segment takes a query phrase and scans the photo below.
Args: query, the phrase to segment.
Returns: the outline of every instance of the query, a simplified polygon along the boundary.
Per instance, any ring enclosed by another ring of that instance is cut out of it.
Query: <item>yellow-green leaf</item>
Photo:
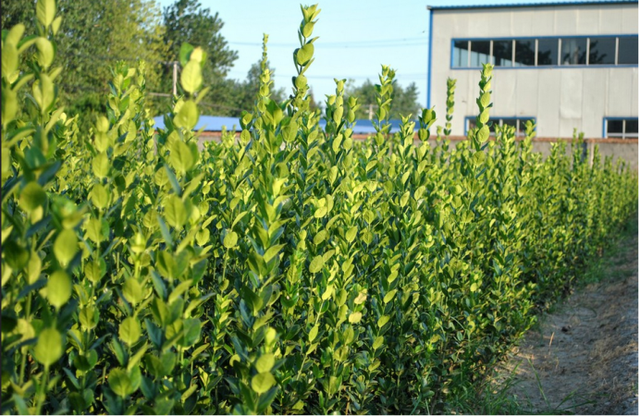
[[[261,373],[269,372],[273,367],[275,363],[275,359],[274,355],[269,353],[270,354],[265,354],[260,357],[257,361],[255,365],[258,372]]]
[[[313,258],[310,264],[309,269],[310,273],[317,273],[322,270],[322,269],[324,265],[324,259],[322,255],[318,255]]]
[[[228,249],[234,248],[237,244],[238,238],[238,234],[233,231],[229,231],[225,236],[223,242],[224,247]]]
[[[34,349],[34,358],[40,363],[48,367],[53,364],[62,356],[64,349],[64,340],[61,334],[54,328],[46,328],[41,331]]]
[[[133,317],[127,317],[121,322],[119,329],[119,336],[121,340],[130,346],[137,342],[141,335],[141,328],[137,318]]]
[[[382,336],[378,336],[374,341],[373,346],[372,346],[374,350],[378,349],[382,345],[384,341],[384,337]]]
[[[389,291],[385,296],[383,300],[385,304],[386,304],[393,300],[397,292],[397,290],[391,290],[393,291]]]
[[[201,67],[200,63],[195,60],[190,60],[185,66],[182,71],[181,78],[181,84],[184,90],[189,93],[192,94],[198,90],[202,84],[202,78]]]
[[[54,307],[58,309],[68,302],[72,293],[72,281],[68,274],[62,270],[58,270],[52,274],[47,283],[47,298]]]
[[[317,336],[319,330],[319,326],[317,325],[316,325],[310,330],[309,335],[309,342],[313,342]]]
[[[263,372],[265,373],[260,373],[254,376],[251,381],[251,386],[254,391],[259,394],[266,393],[270,388],[276,384],[276,381],[272,374],[268,372]]]
[[[54,254],[62,266],[66,267],[78,251],[78,241],[75,233],[73,229],[63,229],[58,236],[55,241],[53,248]]]
[[[40,206],[44,205],[47,199],[46,193],[40,185],[37,182],[33,181],[27,184],[22,191],[20,195],[20,204],[25,211],[30,212]]]
[[[384,315],[380,317],[377,323],[378,328],[382,328],[390,319],[390,316],[386,315]]]
[[[362,317],[362,313],[360,312],[355,312],[349,315],[349,322],[353,324],[360,322],[360,321]]]

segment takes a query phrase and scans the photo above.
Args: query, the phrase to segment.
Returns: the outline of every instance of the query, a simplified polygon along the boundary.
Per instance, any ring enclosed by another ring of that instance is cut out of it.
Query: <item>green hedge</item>
[[[239,140],[230,133],[198,150],[194,127],[198,118],[197,102],[207,94],[201,83],[202,50],[185,45],[182,51],[182,94],[157,133],[144,106],[144,68],[115,67],[107,111],[90,133],[81,132],[56,104],[53,37],[59,25],[53,0],[37,1],[38,37],[23,37],[23,25],[2,33],[2,413],[421,413],[444,411],[447,401],[479,379],[512,343],[532,324],[535,308],[557,298],[623,221],[637,209],[637,174],[595,154],[591,166],[577,138],[570,157],[559,143],[546,160],[531,151],[535,125],[527,122],[527,139],[517,143],[513,128],[494,126],[496,138],[490,141],[491,65],[481,70],[478,119],[467,140],[451,148],[448,142],[456,82],[449,81],[445,132],[438,128],[435,149],[428,144],[437,117],[431,108],[419,115],[419,143],[414,144],[414,121],[405,118],[399,133],[389,134],[388,119],[394,71],[382,67],[374,136],[362,143],[351,137],[357,100],[343,96],[344,80],[337,81],[336,94],[327,99],[326,114],[309,111],[308,85],[304,74],[313,59],[312,29],[320,9],[303,6],[292,96],[280,104],[269,99],[271,84],[265,49],[260,94],[251,113],[244,113]]]

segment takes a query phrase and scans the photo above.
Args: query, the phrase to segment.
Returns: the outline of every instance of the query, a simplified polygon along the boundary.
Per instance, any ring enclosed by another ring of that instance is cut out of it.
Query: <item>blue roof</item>
[[[199,120],[194,129],[196,132],[204,127],[204,131],[221,131],[224,126],[229,131],[233,130],[235,125],[235,131],[241,131],[240,123],[238,118],[234,117],[208,116],[200,116]],[[154,118],[155,127],[164,129],[166,127],[164,121],[164,116],[158,116]]]
[[[204,131],[211,132],[220,132],[224,126],[227,131],[233,131],[235,126],[235,131],[237,132],[241,131],[239,119],[234,117],[208,116],[200,116],[200,118],[194,129],[197,131],[204,128]],[[358,119],[352,129],[354,134],[375,134],[376,132],[371,120],[365,119]],[[391,125],[391,134],[400,131],[401,120],[394,119],[389,121]],[[154,120],[156,128],[165,128],[164,120],[164,116],[156,116]],[[323,120],[320,120],[319,125],[323,128],[327,123]]]
[[[525,7],[563,6],[592,5],[602,5],[638,3],[638,0],[596,0],[592,1],[568,1],[560,2],[562,1],[543,3],[544,2],[532,3],[516,3],[494,4],[459,5],[435,6],[427,6],[427,8],[434,11],[441,10],[469,9],[488,8],[502,8]]]

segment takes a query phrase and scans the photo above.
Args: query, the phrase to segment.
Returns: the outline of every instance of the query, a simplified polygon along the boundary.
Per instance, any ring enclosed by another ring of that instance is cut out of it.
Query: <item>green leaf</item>
[[[137,318],[133,317],[127,317],[121,322],[119,329],[119,336],[122,341],[131,347],[135,342],[137,342],[141,335],[141,328]]]
[[[184,173],[190,170],[194,165],[196,161],[193,157],[191,150],[187,144],[180,140],[175,140],[171,146],[170,161],[172,166],[179,172]]]
[[[105,239],[108,232],[108,224],[105,220],[101,220],[97,218],[91,218],[84,224],[85,232],[85,236],[95,243],[99,243]]]
[[[330,298],[333,294],[335,290],[333,285],[329,285],[326,289],[321,298],[324,301]]]
[[[83,329],[87,331],[92,329],[96,327],[99,320],[99,315],[98,311],[95,307],[91,306],[87,306],[80,311],[79,316],[79,320]]]
[[[2,117],[2,123],[5,125],[12,121],[14,119],[18,109],[18,102],[16,92],[9,88],[1,88],[2,103],[2,107],[1,111]],[[4,59],[4,49],[2,53]]]
[[[284,244],[279,244],[281,245],[276,245],[271,247],[267,250],[263,256],[264,261],[267,263],[280,252],[280,250],[286,245]]]
[[[233,231],[228,231],[224,238],[223,244],[225,248],[229,249],[233,248],[237,245],[238,237],[237,233]]]
[[[133,388],[131,380],[126,370],[119,368],[115,368],[109,372],[108,379],[109,386],[113,391],[117,395],[123,398],[125,398],[133,392]]]
[[[3,48],[10,44],[17,46],[25,32],[25,25],[21,23],[18,23],[10,29],[3,40],[4,43]],[[3,74],[5,69],[3,66],[2,70]],[[3,55],[6,50],[3,49]]]
[[[275,358],[273,354],[267,353],[269,354],[263,354],[257,361],[255,365],[258,372],[258,373],[262,373],[269,372],[273,367],[275,363]]]
[[[324,217],[327,213],[327,206],[323,206],[321,207],[320,207],[315,211],[314,216],[316,218],[320,218]]]
[[[65,268],[78,251],[78,242],[75,231],[72,229],[65,229],[59,233],[59,234],[55,241],[53,248],[54,253],[60,264]]]
[[[40,64],[46,70],[52,63],[55,55],[52,43],[46,38],[42,37],[38,37],[35,41],[38,52],[37,57]]]
[[[107,177],[109,172],[110,166],[110,162],[106,153],[107,152],[103,152],[94,157],[92,164],[93,173],[100,179]]]
[[[199,340],[201,333],[202,324],[199,319],[192,318],[184,320],[183,325],[184,335],[180,341],[180,345],[185,348],[188,348],[194,345]]]
[[[165,212],[165,216],[169,225],[175,228],[180,228],[186,223],[187,219],[187,214],[185,206],[182,200],[177,196],[177,195],[173,194],[166,199],[164,204]]]
[[[9,78],[11,76],[17,71],[19,62],[18,54],[17,45],[9,42],[4,42],[2,49],[2,74],[5,78]],[[3,103],[4,106],[4,100]]]
[[[101,209],[107,207],[108,203],[108,193],[106,188],[100,183],[95,183],[89,196],[96,208]]]
[[[303,25],[302,30],[303,37],[308,38],[311,36],[315,23],[316,22],[308,22]]]
[[[360,312],[355,312],[350,314],[348,321],[353,324],[360,322],[362,317],[362,313]]]
[[[485,125],[477,132],[477,133],[476,137],[480,143],[483,143],[487,141],[490,135],[489,127]]]
[[[321,271],[323,267],[325,262],[323,256],[321,255],[316,255],[312,260],[309,266],[309,272],[312,273],[317,273]]]
[[[55,4],[55,0],[38,0],[36,8],[36,15],[38,22],[46,28],[52,23],[55,17],[56,8]]]
[[[306,43],[301,49],[297,49],[296,56],[296,63],[301,66],[307,65],[312,58],[314,53],[314,47],[313,43]]]
[[[254,391],[259,394],[266,393],[270,388],[276,384],[276,381],[272,374],[268,372],[264,372],[266,373],[261,373],[254,376],[251,381],[251,386]]]
[[[55,92],[53,83],[49,76],[43,73],[39,74],[39,83],[41,94],[41,108],[40,108],[42,115],[49,111],[49,108],[53,102],[55,98]]]
[[[54,36],[56,35],[59,30],[62,21],[62,17],[60,16],[59,16],[55,18],[52,23],[52,31]]]
[[[191,130],[195,127],[198,121],[199,117],[199,112],[196,104],[193,100],[188,100],[182,104],[178,113],[174,118],[174,122],[177,127],[182,127],[186,129]]]
[[[490,103],[491,101],[491,94],[488,92],[484,92],[480,98],[480,102],[482,106],[482,107],[486,108]]]
[[[61,358],[64,350],[64,340],[62,335],[54,328],[46,328],[41,331],[34,349],[34,358],[40,363],[48,367],[53,364],[59,359]]]
[[[317,325],[316,325],[310,330],[309,335],[309,342],[313,342],[317,336],[319,330],[319,326]]]
[[[382,328],[390,319],[390,316],[386,315],[384,315],[380,317],[377,323],[378,328]]]
[[[346,234],[346,239],[349,243],[353,242],[357,234],[358,228],[355,226],[354,226],[350,228],[349,229]]]
[[[385,304],[386,304],[392,301],[395,296],[397,292],[397,290],[392,290],[386,294],[383,300]]]
[[[179,58],[180,64],[184,67],[189,61],[189,56],[191,52],[196,48],[190,44],[186,42],[182,43],[180,49],[179,54]]]
[[[316,234],[313,241],[315,245],[321,244],[321,243],[325,241],[328,235],[327,231],[326,230],[322,230]]]
[[[132,277],[127,279],[124,285],[122,293],[129,303],[130,302],[134,306],[142,301],[144,296],[142,285],[138,281],[136,278]]]
[[[20,205],[25,211],[30,212],[39,207],[44,205],[47,199],[47,194],[37,182],[33,181],[27,184],[22,191],[20,195]]]
[[[384,337],[383,336],[379,336],[377,337],[376,337],[372,346],[373,349],[375,350],[381,347],[384,341]]]
[[[478,117],[478,121],[483,124],[486,124],[489,120],[489,111],[488,109],[484,109]]]
[[[367,298],[367,294],[364,292],[360,292],[356,298],[355,297],[354,303],[357,305],[365,302]]]
[[[194,60],[190,60],[184,67],[181,74],[181,84],[184,90],[189,93],[192,94],[198,90],[202,84],[202,74],[201,67],[200,63]]]
[[[72,281],[68,274],[62,270],[58,270],[52,274],[48,281],[47,288],[47,298],[51,304],[57,309],[63,306],[70,298],[72,294]]]

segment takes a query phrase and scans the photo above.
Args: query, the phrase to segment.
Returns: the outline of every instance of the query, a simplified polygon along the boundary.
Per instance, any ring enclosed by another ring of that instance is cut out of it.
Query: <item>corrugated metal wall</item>
[[[451,42],[453,38],[484,38],[624,34],[638,34],[638,4],[612,4],[610,5],[548,6],[510,8],[435,10],[433,17],[431,92],[430,102],[439,114],[443,114],[446,98],[446,78],[457,78],[456,103],[453,125],[453,134],[464,135],[464,117],[477,114],[475,99],[478,94],[479,69],[451,69]],[[537,118],[539,137],[571,137],[574,127],[585,133],[585,137],[602,138],[603,117],[638,117],[638,67],[581,67],[509,69],[494,69],[492,115],[504,117],[515,116],[532,116]]]

